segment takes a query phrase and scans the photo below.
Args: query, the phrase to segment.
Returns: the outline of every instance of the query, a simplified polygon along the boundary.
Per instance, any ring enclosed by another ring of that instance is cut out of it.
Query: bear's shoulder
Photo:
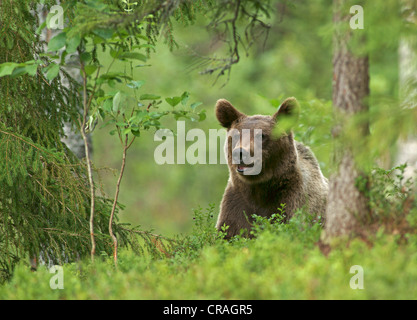
[[[309,147],[300,142],[296,141],[295,142],[296,146],[299,157],[304,158],[302,159],[317,161],[313,153]]]
[[[319,164],[314,154],[310,148],[302,143],[297,141],[295,141],[297,151],[299,159],[299,160],[303,160],[313,165],[314,167],[319,168]]]

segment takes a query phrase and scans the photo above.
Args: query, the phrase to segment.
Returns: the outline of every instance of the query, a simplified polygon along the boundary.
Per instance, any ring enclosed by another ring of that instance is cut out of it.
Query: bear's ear
[[[273,115],[273,119],[275,120],[279,117],[284,116],[290,116],[296,118],[298,118],[300,110],[300,107],[298,102],[295,97],[290,97],[286,99],[285,99],[281,105],[280,106],[277,112]]]
[[[245,116],[244,114],[240,112],[235,108],[234,108],[230,102],[224,99],[221,99],[217,101],[215,108],[216,116],[222,126],[226,128],[230,128],[233,122],[238,119]]]

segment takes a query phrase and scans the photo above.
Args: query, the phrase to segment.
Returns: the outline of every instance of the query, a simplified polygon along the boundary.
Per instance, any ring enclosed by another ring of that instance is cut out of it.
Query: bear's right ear
[[[277,112],[273,115],[273,119],[278,120],[276,119],[282,116],[291,116],[295,118],[298,118],[300,111],[300,106],[298,102],[295,97],[291,97],[286,99],[285,99],[280,106]]]
[[[222,126],[229,129],[234,121],[240,118],[245,116],[244,114],[240,112],[235,108],[234,108],[230,102],[224,99],[221,99],[217,101],[215,108],[216,116]]]

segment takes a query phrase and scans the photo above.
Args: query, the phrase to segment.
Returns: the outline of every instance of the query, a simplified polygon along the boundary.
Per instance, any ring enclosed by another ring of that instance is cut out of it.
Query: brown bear
[[[276,132],[281,121],[297,115],[299,105],[296,99],[292,97],[285,100],[273,116],[258,115],[248,116],[235,109],[231,103],[224,99],[218,100],[215,108],[216,116],[222,126],[227,129],[227,135],[225,149],[229,170],[229,180],[221,204],[216,227],[219,231],[224,225],[228,226],[226,238],[240,234],[242,229],[244,235],[249,236],[254,214],[265,217],[270,217],[281,208],[281,204],[285,204],[285,217],[283,222],[287,222],[298,208],[307,207],[310,214],[323,216],[325,212],[326,202],[328,191],[328,181],[321,172],[318,162],[310,149],[301,143],[294,140],[294,136],[292,130],[283,130],[279,133]],[[245,135],[245,131],[251,133]]]

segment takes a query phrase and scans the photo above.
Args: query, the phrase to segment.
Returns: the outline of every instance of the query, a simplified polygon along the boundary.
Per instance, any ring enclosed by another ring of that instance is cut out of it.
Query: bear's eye
[[[256,139],[261,140],[264,142],[268,139],[268,135],[263,133],[262,134],[258,134],[256,135]]]

